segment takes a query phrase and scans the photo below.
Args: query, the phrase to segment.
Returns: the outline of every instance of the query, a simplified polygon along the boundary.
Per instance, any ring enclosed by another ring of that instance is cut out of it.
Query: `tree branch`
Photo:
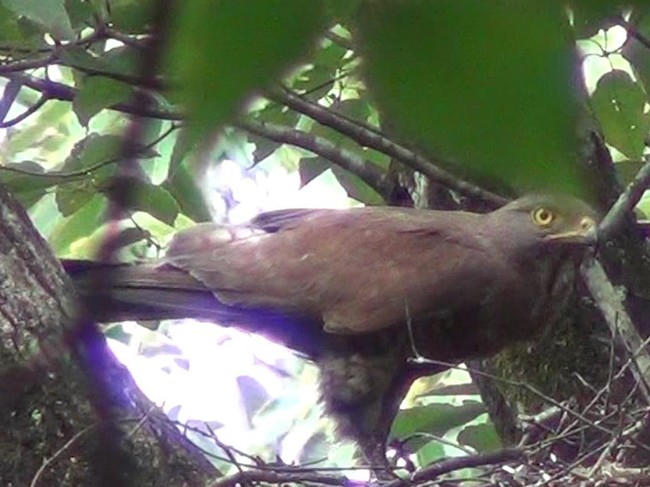
[[[245,485],[254,482],[264,482],[276,484],[294,483],[298,484],[309,483],[333,486],[351,487],[354,485],[362,485],[362,482],[353,482],[344,476],[338,475],[329,475],[317,473],[308,473],[297,470],[294,472],[278,472],[258,470],[250,471],[242,471],[227,477],[222,478],[211,484],[210,487],[230,487],[239,484]]]
[[[422,483],[434,480],[441,475],[465,468],[477,467],[487,465],[493,465],[513,461],[521,462],[525,457],[524,451],[520,449],[505,449],[490,453],[482,453],[470,456],[456,457],[441,460],[417,471],[408,479],[400,479],[384,484],[383,487],[405,487],[417,483]]]
[[[14,61],[6,64],[0,65],[0,74],[3,75],[19,72],[32,69],[42,68],[48,65],[57,58],[54,54],[49,54],[51,55],[36,59],[27,59],[18,61]]]
[[[422,173],[430,179],[459,192],[482,200],[495,207],[505,204],[508,199],[457,178],[450,173],[436,166],[428,160],[407,148],[393,142],[374,129],[360,125],[298,96],[288,93],[277,96],[275,92],[272,96],[278,101],[326,126],[330,127],[364,146],[374,149],[387,155]],[[324,157],[358,176],[385,197],[391,190],[383,171],[374,168],[371,164],[348,151],[338,148],[326,139],[314,137],[307,133],[259,122],[245,121],[237,125],[243,129],[282,143],[289,143],[304,148]],[[23,85],[40,92],[49,99],[73,101],[77,93],[75,88],[59,83],[27,76],[19,76]],[[134,115],[165,120],[182,120],[184,116],[179,113],[136,107],[130,103],[118,103],[109,108]],[[292,137],[291,132],[297,132]]]
[[[618,199],[610,209],[599,225],[598,233],[600,238],[604,241],[611,239],[625,221],[625,217],[632,211],[650,185],[650,158],[647,158],[646,162],[636,175],[634,179],[621,194]]]
[[[328,140],[308,133],[279,125],[250,121],[240,122],[237,126],[242,129],[268,139],[281,143],[285,143],[302,148],[327,159],[356,175],[385,198],[389,196],[392,188],[386,174],[378,167],[350,151],[340,148]]]
[[[7,121],[0,122],[0,129],[4,129],[15,125],[23,121],[38,111],[48,100],[46,96],[41,96],[34,104],[29,107],[19,115],[12,119]]]
[[[261,122],[247,121],[237,125],[242,129],[281,143],[288,143],[306,149],[327,159],[358,176],[381,195],[385,197],[390,194],[391,188],[384,172],[362,158],[351,152],[339,148],[326,139],[314,136],[304,132],[281,126],[266,124]],[[20,76],[19,78],[23,85],[40,92],[46,99],[54,99],[73,102],[78,90],[64,84],[27,76]],[[121,103],[111,106],[111,109],[138,116],[172,120],[180,120],[182,115],[170,112],[162,112],[149,108],[137,107],[130,103]]]
[[[25,86],[39,92],[49,99],[53,99],[72,102],[79,91],[75,88],[61,83],[33,77],[25,75],[13,75],[14,78],[18,78],[22,83]],[[182,115],[178,113],[148,108],[137,107],[131,103],[118,103],[109,108],[113,110],[137,116],[165,120],[179,121],[183,119]],[[142,92],[142,96],[149,96],[146,92]],[[1,76],[8,77],[8,75],[0,75]]]
[[[622,17],[618,18],[618,24],[625,28],[628,33],[631,37],[635,39],[648,49],[650,49],[650,39],[649,39],[639,32],[637,28],[629,22]]]
[[[11,77],[4,87],[3,93],[0,99],[0,123],[2,123],[5,119],[16,99],[19,93],[22,86],[21,82]]]
[[[609,280],[601,264],[595,259],[590,259],[581,266],[581,274],[594,300],[606,321],[614,338],[619,337],[628,352],[633,365],[631,369],[647,404],[650,404],[650,386],[648,382],[648,374],[650,374],[650,353],[646,350],[646,345],[630,318],[624,306],[624,297],[614,287]]]
[[[381,152],[397,160],[428,177],[428,178],[462,194],[481,199],[495,207],[501,206],[509,201],[507,199],[470,183],[460,180],[452,174],[420,155],[407,148],[392,141],[375,129],[350,120],[323,107],[305,98],[301,97],[286,90],[276,90],[266,95],[272,100],[285,105],[292,109],[309,117],[323,125],[329,127],[350,138],[361,145]]]
[[[348,50],[353,50],[352,44],[350,40],[334,32],[331,29],[325,33],[325,37],[331,41]]]
[[[596,304],[599,308],[609,327],[613,337],[619,337],[628,352],[633,365],[632,370],[647,404],[650,404],[650,355],[646,348],[646,344],[638,332],[626,310],[624,302],[625,298],[614,288],[600,262],[594,258],[584,262],[581,268],[581,274]],[[610,209],[599,225],[598,231],[599,239],[605,242],[611,240],[620,229],[650,184],[650,160],[648,160]]]

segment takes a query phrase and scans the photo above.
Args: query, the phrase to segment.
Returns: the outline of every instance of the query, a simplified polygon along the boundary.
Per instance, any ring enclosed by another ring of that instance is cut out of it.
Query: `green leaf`
[[[31,22],[22,22],[16,14],[3,5],[2,0],[0,0],[0,40],[5,41],[11,45],[17,47],[30,48],[34,48],[38,46],[42,39],[42,34]]]
[[[169,177],[173,177],[175,172],[180,168],[183,163],[189,160],[189,158],[192,154],[195,147],[191,142],[187,132],[188,131],[182,130],[175,139],[169,165]]]
[[[122,32],[131,34],[148,33],[153,19],[153,15],[155,11],[155,0],[110,0],[110,18],[111,22],[116,29]]]
[[[137,223],[138,227],[143,229],[152,240],[163,245],[170,240],[170,238],[177,230],[193,226],[193,222],[184,227],[183,226],[175,227],[167,224],[145,212],[139,212],[133,218]]]
[[[77,258],[94,260],[109,238],[118,251],[115,255],[120,261],[129,262],[137,259],[141,260],[147,245],[146,240],[150,235],[141,229],[121,226],[119,233],[114,234],[114,226],[105,223],[96,227],[92,233],[75,241],[70,245],[69,254]]]
[[[256,165],[263,161],[277,150],[282,144],[270,140],[263,137],[260,137],[254,134],[248,134],[248,142],[254,144],[255,148],[252,154],[253,160],[253,164]]]
[[[494,425],[491,423],[480,423],[482,424],[468,425],[459,433],[458,438],[459,443],[463,445],[470,446],[479,452],[486,452],[498,450],[503,446],[498,434],[495,429]]]
[[[444,457],[445,457],[445,450],[441,443],[436,440],[432,440],[425,444],[420,448],[418,449],[416,453],[418,461],[418,465],[425,466]]]
[[[101,56],[93,56],[85,49],[79,47],[66,49],[60,53],[60,58],[63,63],[70,67],[79,69],[90,74],[110,74],[120,76],[129,76],[134,77],[138,75],[138,71],[140,58],[140,54],[135,48],[128,46],[123,46],[101,53]]]
[[[175,199],[167,190],[160,186],[141,182],[134,190],[134,199],[132,202],[132,209],[146,212],[165,223],[173,225],[179,211],[179,206]]]
[[[64,219],[57,225],[50,238],[50,243],[58,256],[63,256],[70,255],[70,248],[73,243],[82,238],[90,236],[101,224],[105,216],[107,205],[107,199],[100,195],[95,195],[89,202],[72,215]]]
[[[70,103],[52,100],[38,111],[34,118],[19,131],[15,133],[5,143],[4,150],[9,158],[18,154],[24,151],[28,151],[37,145],[42,149],[49,139],[55,139],[59,143],[63,143],[69,134],[66,130],[70,121],[73,117]]]
[[[385,154],[381,152],[374,150],[366,148],[362,148],[361,154],[369,161],[375,164],[384,170],[388,171],[390,167],[391,158]]]
[[[299,167],[300,183],[301,187],[305,185],[328,169],[329,169],[332,164],[326,160],[320,157],[302,157],[299,162]]]
[[[62,172],[69,175],[74,174],[76,176],[64,179],[68,184],[58,186],[56,192],[56,203],[63,216],[70,216],[91,200],[97,192],[97,188],[106,183],[113,175],[120,157],[122,144],[121,137],[112,135],[100,135],[92,133],[76,144],[63,164]]]
[[[296,90],[307,92],[311,94],[316,93],[325,93],[329,90],[334,79],[336,71],[331,67],[315,64],[308,69],[302,72],[298,78],[292,83],[292,87]],[[323,91],[314,91],[320,89]]]
[[[643,197],[638,204],[637,207],[638,210],[643,213],[645,219],[650,219],[650,197],[647,192],[646,192]]]
[[[570,0],[561,3],[567,5],[573,10],[587,10],[595,12],[607,12],[608,10],[612,11],[617,8],[617,12],[620,16],[626,10],[639,7],[647,7],[647,0]],[[633,10],[632,13],[633,15],[636,10]]]
[[[211,221],[211,215],[202,193],[199,189],[193,174],[191,157],[193,146],[190,142],[186,132],[181,132],[177,138],[173,151],[170,163],[170,169],[168,177],[161,186],[169,192],[175,199],[182,213],[196,222],[207,221]]]
[[[346,20],[354,14],[355,14],[359,7],[362,3],[362,0],[329,0],[326,2],[328,14],[335,18],[340,18]]]
[[[220,127],[233,117],[251,95],[281,75],[309,52],[324,27],[323,5],[321,1],[285,0],[198,0],[179,3],[180,9],[174,17],[176,21],[172,34],[168,59],[173,78],[180,87],[179,99],[186,107],[192,128],[192,135],[195,140]]]
[[[173,177],[166,180],[162,185],[174,198],[183,214],[197,222],[207,221],[211,221],[211,215],[203,196],[197,185],[193,175],[185,163],[175,172]]]
[[[56,203],[59,210],[64,217],[69,216],[76,212],[90,201],[95,196],[96,192],[87,182],[81,181],[73,184],[61,185],[57,187],[55,198]]]
[[[404,439],[416,433],[429,433],[442,436],[450,430],[467,423],[485,411],[483,404],[477,401],[466,401],[460,406],[436,403],[425,406],[420,406],[400,411],[393,425],[390,437],[400,439]],[[423,440],[413,440],[408,444],[414,449],[423,444]]]
[[[62,171],[77,171],[83,169],[88,169],[103,164],[116,163],[119,159],[122,141],[121,137],[113,135],[99,135],[95,133],[90,133],[87,137],[76,143],[71,152],[63,164]]]
[[[122,137],[115,135],[99,135],[96,133],[90,133],[86,138],[76,143],[63,165],[62,171],[75,171],[95,169],[104,166],[114,165],[121,160],[123,141]],[[152,149],[147,147],[141,147],[138,152],[139,158],[145,159],[154,157],[158,154]]]
[[[327,440],[327,436],[321,431],[317,431],[307,440],[300,451],[300,455],[297,460],[299,464],[308,464],[321,462],[323,458],[331,458],[331,446]]]
[[[73,109],[78,118],[81,125],[86,127],[93,116],[103,109],[110,107],[115,104],[127,101],[131,97],[132,91],[130,85],[109,78],[98,76],[93,76],[85,79],[81,88],[75,97],[73,104]]]
[[[0,40],[9,40],[20,39],[21,34],[18,28],[18,17],[3,5],[2,1],[0,1]]]
[[[70,21],[74,29],[86,27],[93,16],[99,14],[101,10],[97,7],[96,2],[80,0],[65,0],[65,8],[69,16]]]
[[[646,97],[641,87],[631,79],[628,74],[620,70],[615,70],[606,74],[600,79],[591,99],[593,110],[599,121],[607,142],[631,159],[640,159],[644,149],[644,141],[650,126],[650,118],[644,111]]]
[[[340,68],[343,62],[343,59],[347,52],[347,49],[340,45],[332,41],[326,40],[324,45],[318,49],[318,50],[315,54],[313,64],[328,67],[335,70]]]
[[[161,221],[169,225],[173,225],[179,211],[179,206],[176,201],[168,191],[162,187],[140,179],[132,177],[113,177],[105,182],[101,187],[101,191],[110,199],[116,196],[120,198],[126,197],[126,199],[121,199],[120,203],[125,205],[125,209],[136,211],[142,211],[147,213]]]
[[[29,216],[34,225],[42,236],[48,239],[59,221],[62,217],[55,202],[55,195],[51,194],[46,194],[28,209]]]
[[[558,3],[545,0],[523,0],[515,2],[507,0],[464,0],[413,1],[385,0],[380,2],[367,2],[357,17],[354,32],[364,63],[368,84],[382,115],[403,138],[483,179],[488,178],[525,191],[548,189],[571,191],[579,189],[580,173],[574,158],[577,150],[574,138],[577,106],[572,87],[574,76],[572,45],[566,35],[566,16]]]
[[[293,126],[297,124],[300,116],[294,111],[280,105],[269,103],[262,109],[254,113],[254,116],[257,120],[278,125]]]
[[[257,111],[252,115],[256,120],[284,126],[294,126],[298,123],[299,115],[294,111],[282,106],[270,103],[263,108]],[[252,155],[254,164],[258,164],[264,160],[279,148],[282,144],[248,132],[247,137],[248,142],[254,144],[255,148]]]
[[[105,336],[128,345],[133,337],[133,333],[125,330],[125,325],[119,323],[108,327],[102,331]]]
[[[382,196],[360,178],[354,174],[339,167],[334,165],[331,168],[334,175],[350,197],[363,203],[370,206],[377,205],[383,205],[385,202]]]
[[[623,160],[615,163],[615,167],[618,178],[622,185],[626,186],[632,182],[637,175],[640,169],[644,166],[645,162],[642,160],[633,161],[629,160]]]
[[[576,37],[580,39],[587,39],[597,34],[602,29],[607,29],[616,23],[616,18],[621,15],[620,5],[616,5],[616,3],[609,0],[602,2],[590,0],[586,1],[573,1],[571,7],[573,15],[573,27]]]
[[[43,26],[54,38],[67,40],[73,38],[74,34],[63,0],[1,0],[5,7],[13,11],[16,15],[24,17]]]
[[[255,377],[244,375],[242,375],[236,378],[236,379],[242,401],[242,405],[249,421],[251,421],[268,401],[270,399],[270,395]]]
[[[371,110],[367,100],[359,98],[352,98],[343,100],[335,104],[334,107],[338,112],[350,119],[356,120],[361,122],[366,123],[371,114]]]
[[[22,161],[24,162],[6,164],[0,167],[0,180],[5,187],[18,199],[25,208],[29,208],[39,200],[46,194],[47,189],[63,181],[60,177],[46,175],[42,166],[32,161]]]

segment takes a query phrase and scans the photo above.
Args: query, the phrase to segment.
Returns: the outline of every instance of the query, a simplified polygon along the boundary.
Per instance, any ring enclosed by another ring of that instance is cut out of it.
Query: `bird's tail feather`
[[[318,340],[316,335],[322,333],[320,325],[312,318],[269,309],[235,307],[221,303],[206,286],[182,270],[163,264],[114,264],[77,260],[63,260],[62,265],[73,281],[84,305],[96,321],[111,322],[130,320],[154,320],[192,318],[212,321],[218,324],[232,326],[259,333],[308,355],[313,356],[316,351],[312,350]]]

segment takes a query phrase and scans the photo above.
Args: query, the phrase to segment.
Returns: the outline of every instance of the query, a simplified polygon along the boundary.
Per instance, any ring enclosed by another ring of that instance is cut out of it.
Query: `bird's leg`
[[[455,364],[433,360],[427,357],[418,350],[417,342],[414,329],[413,321],[407,301],[405,303],[405,312],[406,324],[411,352],[411,356],[406,358],[406,362],[414,376],[413,380],[421,376],[429,375],[433,375],[443,371],[453,366]],[[434,318],[440,320],[445,318]]]
[[[408,360],[411,362],[418,363],[424,359],[417,349],[413,328],[412,319],[409,306],[407,301],[405,301],[405,308],[406,322],[408,333],[409,341],[412,353],[412,357]]]

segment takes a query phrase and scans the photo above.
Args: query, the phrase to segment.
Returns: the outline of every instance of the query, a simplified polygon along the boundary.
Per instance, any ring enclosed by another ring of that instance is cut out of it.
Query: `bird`
[[[246,224],[227,226],[204,222],[175,234],[162,260],[124,264],[66,261],[62,263],[76,285],[83,304],[99,322],[193,317],[210,320],[267,336],[314,361],[320,370],[322,399],[328,412],[338,421],[340,433],[357,441],[367,458],[381,457],[393,417],[411,381],[425,373],[410,360],[420,356],[442,365],[491,356],[513,343],[529,340],[559,318],[572,293],[579,263],[596,241],[598,215],[587,203],[573,196],[556,194],[530,194],[515,200],[490,213],[480,214],[462,211],[423,210],[399,207],[365,207],[346,209],[288,209],[262,213]]]

